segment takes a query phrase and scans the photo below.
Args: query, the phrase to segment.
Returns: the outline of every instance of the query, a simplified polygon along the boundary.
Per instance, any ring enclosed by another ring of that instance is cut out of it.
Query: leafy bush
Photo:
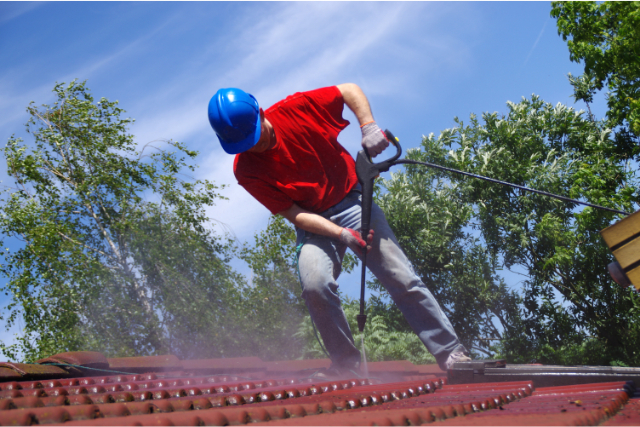
[[[408,360],[415,364],[436,364],[435,358],[426,350],[423,344],[413,332],[400,331],[391,329],[385,316],[378,314],[368,317],[364,333],[365,354],[368,361]],[[306,342],[303,358],[323,358],[327,357],[321,348],[319,343],[320,337],[316,340],[311,322],[310,316],[306,315],[296,334]],[[344,297],[343,302],[343,308],[354,337],[356,347],[361,349],[362,335],[358,331],[356,316],[359,314],[359,300],[355,300]]]

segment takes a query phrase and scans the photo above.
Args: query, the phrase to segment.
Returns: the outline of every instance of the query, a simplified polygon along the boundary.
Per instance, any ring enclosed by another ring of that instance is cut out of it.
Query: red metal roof
[[[640,425],[640,410],[633,383],[624,381],[556,387],[535,387],[532,381],[447,385],[446,374],[434,366],[417,366],[405,361],[370,363],[370,379],[349,378],[329,381],[311,377],[317,369],[330,365],[328,360],[265,362],[256,358],[220,359],[181,361],[174,356],[111,359],[101,358],[100,353],[79,353],[52,356],[39,362],[57,364],[0,364],[7,375],[0,376],[0,425],[60,424],[73,425],[238,425],[251,423],[273,425],[416,425],[428,423],[458,425]]]

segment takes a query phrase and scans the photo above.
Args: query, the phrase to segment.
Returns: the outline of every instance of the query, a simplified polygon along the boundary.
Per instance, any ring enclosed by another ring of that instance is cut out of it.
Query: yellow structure
[[[610,265],[609,269],[616,282],[622,285],[627,285],[630,283],[623,283],[625,278],[638,290],[640,290],[640,210],[631,215],[608,227],[600,232],[603,238],[615,257],[618,265]]]

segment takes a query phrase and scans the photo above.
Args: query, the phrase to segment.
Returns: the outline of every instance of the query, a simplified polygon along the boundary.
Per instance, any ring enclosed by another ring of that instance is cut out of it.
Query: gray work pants
[[[367,266],[389,293],[395,303],[404,315],[413,330],[442,367],[449,354],[454,351],[467,351],[460,342],[451,324],[430,292],[414,272],[410,262],[401,249],[381,209],[374,203],[372,207],[371,228],[375,230],[372,248],[367,255]],[[341,367],[352,368],[360,362],[360,353],[356,346],[339,300],[337,279],[341,271],[341,265],[347,247],[338,240],[297,229],[297,244],[304,242],[299,254],[299,269],[303,289],[302,296],[334,364]],[[361,194],[359,188],[349,193],[341,202],[320,214],[339,226],[359,230],[361,226]]]

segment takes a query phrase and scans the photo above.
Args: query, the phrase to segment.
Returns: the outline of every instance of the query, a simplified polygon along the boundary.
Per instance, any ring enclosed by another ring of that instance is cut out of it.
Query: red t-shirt
[[[244,152],[235,156],[234,173],[238,181],[249,193],[274,214],[288,209],[295,203],[307,210],[319,213],[340,202],[357,184],[354,160],[344,147],[338,143],[337,136],[350,122],[342,118],[344,101],[338,87],[333,86],[301,93],[296,93],[275,104],[265,111],[265,116],[274,127],[277,142],[274,148],[261,153]]]

